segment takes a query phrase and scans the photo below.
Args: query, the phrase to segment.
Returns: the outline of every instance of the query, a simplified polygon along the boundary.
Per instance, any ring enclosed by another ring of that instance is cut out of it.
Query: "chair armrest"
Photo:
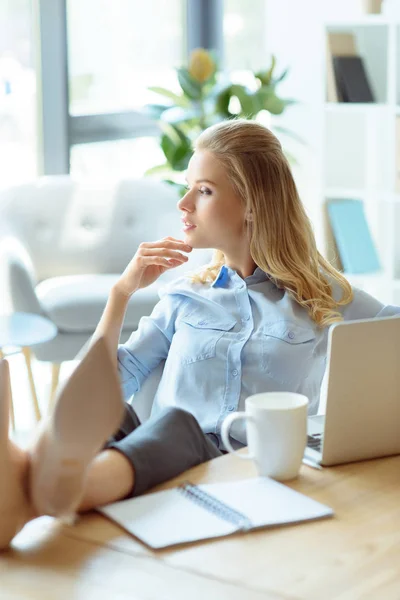
[[[7,308],[13,311],[27,312],[44,315],[44,313],[35,292],[35,279],[33,265],[28,253],[23,244],[15,237],[8,236],[0,239],[0,263],[2,286],[6,296]]]

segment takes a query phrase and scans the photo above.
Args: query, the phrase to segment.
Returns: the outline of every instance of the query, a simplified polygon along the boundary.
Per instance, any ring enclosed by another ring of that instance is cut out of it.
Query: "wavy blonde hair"
[[[235,119],[213,125],[200,134],[195,144],[195,151],[210,151],[225,169],[236,192],[246,207],[246,212],[252,216],[249,222],[250,252],[254,261],[273,281],[280,288],[284,288],[302,306],[306,308],[310,317],[322,328],[343,319],[337,307],[350,303],[353,298],[352,288],[347,280],[318,252],[312,226],[299,196],[290,168],[279,141],[269,129],[254,121]],[[216,249],[211,263],[192,275],[192,280],[199,283],[213,282],[225,260],[224,254]],[[327,275],[343,289],[341,300],[335,300]]]

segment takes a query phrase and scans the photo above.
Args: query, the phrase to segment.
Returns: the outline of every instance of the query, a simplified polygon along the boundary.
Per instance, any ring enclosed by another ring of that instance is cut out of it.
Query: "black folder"
[[[334,56],[333,60],[335,76],[337,85],[342,102],[369,103],[375,101],[371,86],[366,72],[362,58],[359,56]]]

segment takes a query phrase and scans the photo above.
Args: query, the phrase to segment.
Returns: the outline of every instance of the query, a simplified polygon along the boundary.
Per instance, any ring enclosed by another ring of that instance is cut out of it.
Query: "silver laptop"
[[[328,362],[326,412],[324,416],[318,415],[308,419],[308,441],[304,460],[319,465],[332,465],[392,455],[400,454],[400,317],[389,317],[379,319],[369,319],[333,324],[328,335]]]

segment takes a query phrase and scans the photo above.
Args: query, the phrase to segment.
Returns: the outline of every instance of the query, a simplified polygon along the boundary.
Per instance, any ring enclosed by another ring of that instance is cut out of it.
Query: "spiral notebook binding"
[[[228,522],[233,524],[242,530],[248,530],[253,528],[253,524],[249,518],[241,512],[237,511],[203,490],[189,482],[183,482],[177,489],[189,499],[211,513]]]

